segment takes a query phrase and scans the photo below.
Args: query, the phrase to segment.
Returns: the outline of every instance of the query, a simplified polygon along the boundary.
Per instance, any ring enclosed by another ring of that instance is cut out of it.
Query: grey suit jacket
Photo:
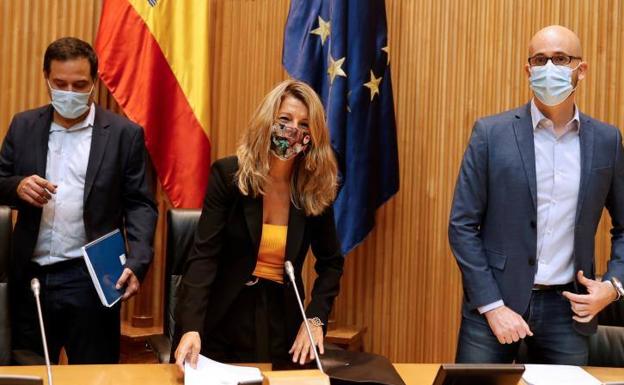
[[[449,240],[462,274],[464,293],[463,315],[472,319],[481,318],[476,308],[503,299],[506,305],[521,315],[527,310],[536,271],[537,212],[535,156],[530,108],[528,104],[516,109],[476,121],[458,176],[449,222]],[[621,134],[616,127],[601,122],[581,113],[580,137],[581,177],[574,232],[574,263],[576,271],[583,270],[586,276],[595,278],[594,254],[596,230],[604,207],[608,209],[613,222],[611,256],[604,280],[614,276],[624,279],[624,157]],[[588,335],[596,331],[595,319],[586,324],[575,323],[577,332]],[[575,282],[575,291],[585,293],[585,287]]]

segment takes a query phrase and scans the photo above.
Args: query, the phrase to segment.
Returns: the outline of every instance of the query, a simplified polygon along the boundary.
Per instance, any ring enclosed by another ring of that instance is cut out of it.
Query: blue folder
[[[124,269],[126,260],[124,238],[118,229],[89,243],[82,248],[84,259],[95,288],[103,305],[111,307],[121,299],[125,289],[116,290],[115,286]]]

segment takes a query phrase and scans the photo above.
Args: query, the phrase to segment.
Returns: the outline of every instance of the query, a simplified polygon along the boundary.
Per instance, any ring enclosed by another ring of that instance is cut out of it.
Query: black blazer
[[[146,180],[146,159],[143,132],[139,126],[120,116],[107,111],[96,106],[96,111],[84,191],[84,221],[87,238],[93,240],[115,229],[125,229],[128,247],[127,265],[139,279],[143,278],[153,257],[152,245],[157,216],[157,212],[151,191]],[[53,116],[53,107],[50,105],[23,112],[14,116],[0,151],[0,204],[14,206],[19,212],[14,231],[14,246],[10,268],[11,280],[19,280],[24,272],[25,265],[31,260],[38,235],[42,211],[18,198],[16,188],[24,177],[36,174],[45,178],[49,132]]]
[[[202,211],[195,238],[195,242],[185,267],[176,310],[176,322],[180,332],[197,331],[205,335],[211,333],[225,315],[229,307],[251,276],[256,264],[261,235],[263,212],[262,197],[253,198],[242,195],[234,181],[234,176],[238,168],[237,158],[233,156],[218,160],[213,164]],[[318,317],[326,324],[335,297],[339,291],[339,284],[344,262],[337,239],[332,207],[328,208],[322,215],[306,217],[304,212],[291,204],[289,216],[285,258],[293,263],[299,293],[304,294],[301,276],[302,267],[310,245],[316,258],[315,268],[318,275],[313,287],[311,301],[306,311],[308,318]],[[285,323],[290,335],[295,335],[302,321],[292,288],[285,287]]]

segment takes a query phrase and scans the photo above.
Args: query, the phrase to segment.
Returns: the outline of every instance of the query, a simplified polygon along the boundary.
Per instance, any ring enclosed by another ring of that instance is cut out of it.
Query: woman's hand
[[[200,350],[201,350],[201,340],[198,332],[191,331],[184,334],[181,339],[175,352],[175,363],[179,370],[180,374],[184,374],[184,365],[185,361],[189,361],[192,368],[196,368],[197,363]]]
[[[314,359],[314,352],[311,346],[304,323],[302,323],[296,338],[288,354],[293,354],[293,363],[298,361],[302,366]],[[311,334],[318,348],[319,354],[324,354],[324,350],[323,339],[324,339],[322,326],[318,326],[310,325]]]

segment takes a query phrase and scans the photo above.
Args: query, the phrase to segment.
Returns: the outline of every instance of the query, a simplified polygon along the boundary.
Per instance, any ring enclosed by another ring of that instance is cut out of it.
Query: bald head
[[[532,38],[529,44],[529,58],[537,54],[544,54],[549,56],[556,53],[562,53],[573,56],[582,57],[582,50],[580,40],[574,32],[567,28],[557,25],[553,25],[544,28],[537,32]]]

